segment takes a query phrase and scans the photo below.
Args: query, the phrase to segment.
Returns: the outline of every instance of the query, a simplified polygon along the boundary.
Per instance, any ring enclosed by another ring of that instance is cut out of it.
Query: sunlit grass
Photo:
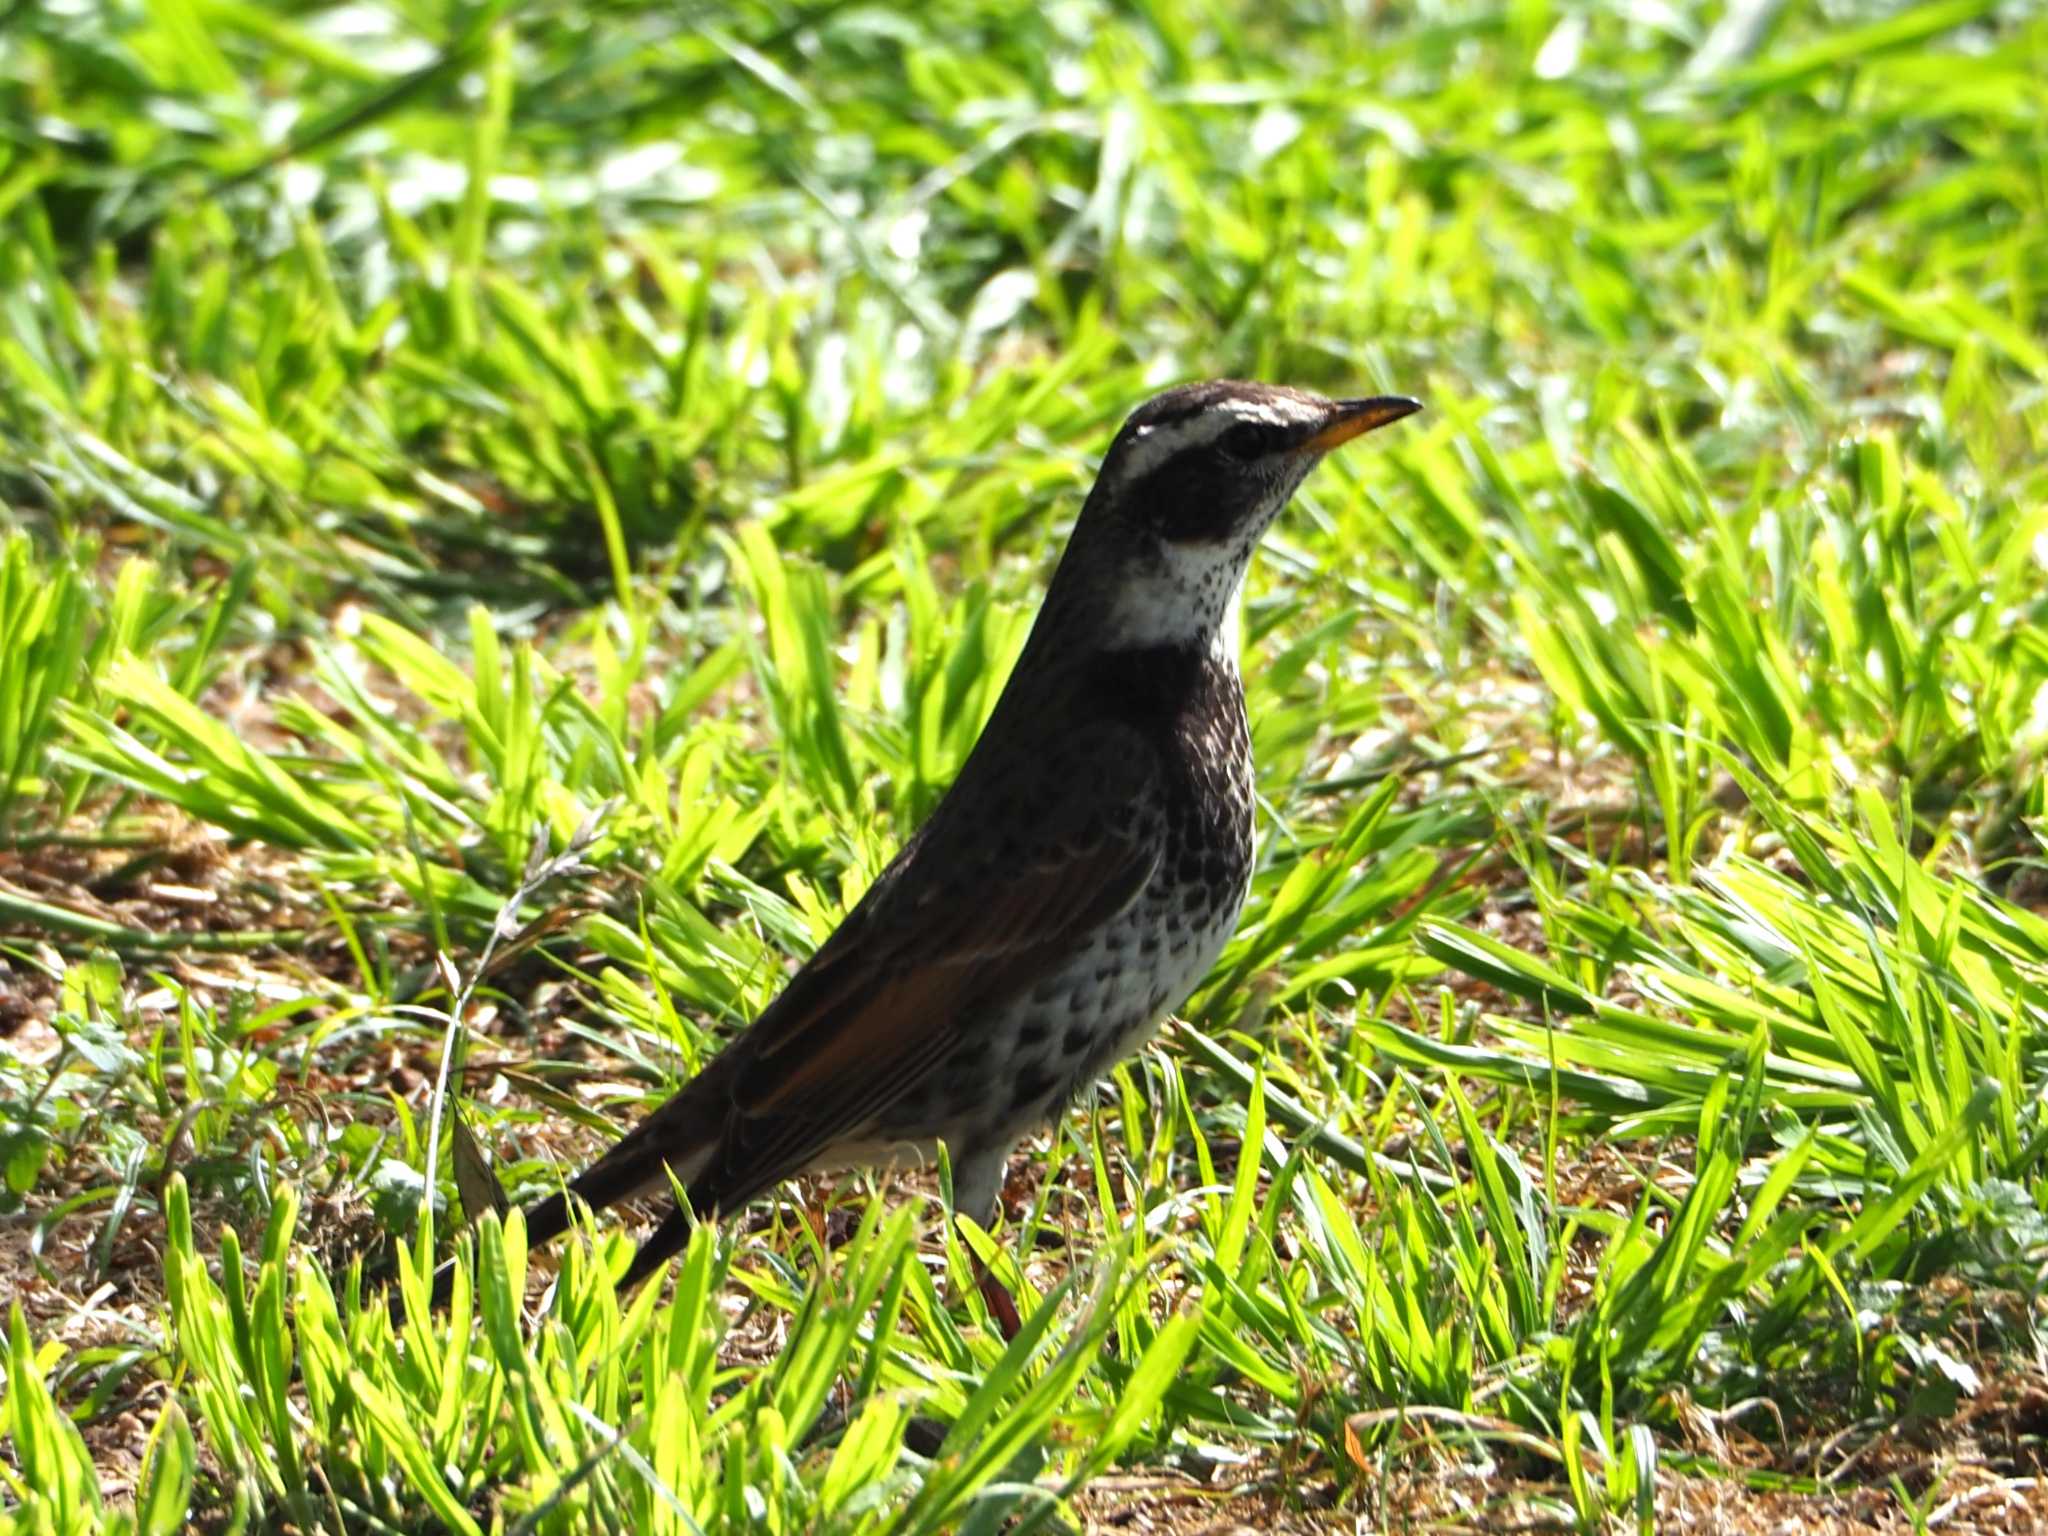
[[[2026,1425],[1986,1407],[2038,1371],[2048,962],[2038,844],[2048,691],[2043,22],[1975,0],[1871,8],[844,6],[257,6],[205,4],[22,9],[0,81],[0,1161],[11,1316],[0,1472],[25,1530],[1069,1530],[1104,1471],[1140,1471],[1259,1520],[1273,1504],[1396,1522],[1453,1508],[1386,1503],[1418,1465],[1504,1519],[1649,1527],[1708,1477],[1793,1495],[1861,1481],[1924,1517],[1965,1405],[1997,1476],[2036,1471]],[[1171,1030],[1021,1162],[994,1239],[941,1227],[936,1181],[846,1179],[696,1238],[665,1291],[613,1297],[626,1240],[607,1228],[531,1265],[495,1215],[460,1238],[456,1307],[429,1316],[419,1255],[476,1204],[473,1153],[516,1201],[542,1193],[758,1011],[937,800],[992,706],[1100,450],[1125,410],[1166,382],[1217,373],[1423,396],[1428,413],[1320,470],[1268,544],[1245,604],[1246,676],[1261,776],[1260,864],[1240,934]],[[1005,1348],[968,1279],[976,1249],[1021,1299],[1028,1329]],[[1918,1469],[1857,1454],[1909,1432],[1931,1449]],[[1742,1420],[1745,1457],[1708,1455],[1701,1427]]]

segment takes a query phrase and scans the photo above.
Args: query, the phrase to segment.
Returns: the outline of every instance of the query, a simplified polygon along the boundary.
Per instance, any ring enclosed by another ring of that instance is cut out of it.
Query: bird
[[[686,1196],[646,1236],[617,1284],[631,1290],[684,1248],[695,1221],[731,1214],[792,1176],[933,1159],[941,1142],[952,1160],[954,1209],[992,1228],[1010,1151],[1147,1040],[1204,977],[1233,933],[1254,871],[1254,767],[1237,651],[1237,602],[1256,546],[1311,470],[1334,447],[1422,409],[1407,396],[1334,399],[1280,385],[1215,379],[1166,389],[1131,412],[1107,450],[1009,679],[949,790],[838,925],[752,1023],[593,1164],[524,1213],[528,1244],[543,1244],[570,1226],[573,1211],[681,1189]]]

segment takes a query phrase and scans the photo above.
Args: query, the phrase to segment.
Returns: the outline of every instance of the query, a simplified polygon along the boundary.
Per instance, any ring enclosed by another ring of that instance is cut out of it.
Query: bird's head
[[[1154,397],[1132,413],[1112,444],[1078,522],[1056,586],[1080,587],[1106,647],[1206,644],[1217,634],[1237,593],[1257,542],[1322,456],[1348,439],[1416,412],[1420,403],[1401,397],[1332,400],[1298,389],[1228,380],[1184,385]]]

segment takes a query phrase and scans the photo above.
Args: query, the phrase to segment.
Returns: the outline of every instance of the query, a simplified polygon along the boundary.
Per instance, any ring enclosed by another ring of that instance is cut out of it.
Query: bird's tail
[[[669,1191],[671,1177],[694,1197],[693,1185],[712,1160],[724,1132],[730,1063],[720,1056],[672,1098],[644,1118],[637,1126],[562,1190],[524,1208],[527,1243],[533,1249],[563,1234],[573,1222],[573,1200],[599,1212],[627,1198]],[[680,1209],[664,1220],[639,1251],[620,1287],[629,1290],[687,1243],[690,1220]],[[451,1298],[453,1261],[436,1270],[431,1303],[439,1311]],[[395,1318],[401,1313],[395,1286],[391,1297]]]

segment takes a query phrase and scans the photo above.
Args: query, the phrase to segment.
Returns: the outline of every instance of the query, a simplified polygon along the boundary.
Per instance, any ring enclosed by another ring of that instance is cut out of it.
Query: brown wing
[[[1037,979],[1104,921],[1129,905],[1149,879],[1158,856],[1159,770],[1154,750],[1135,731],[1097,725],[1086,740],[963,781],[834,935],[736,1044],[729,1116],[713,1159],[692,1182],[693,1200],[729,1209],[810,1163],[840,1138],[857,1133],[925,1079],[993,1010]]]

